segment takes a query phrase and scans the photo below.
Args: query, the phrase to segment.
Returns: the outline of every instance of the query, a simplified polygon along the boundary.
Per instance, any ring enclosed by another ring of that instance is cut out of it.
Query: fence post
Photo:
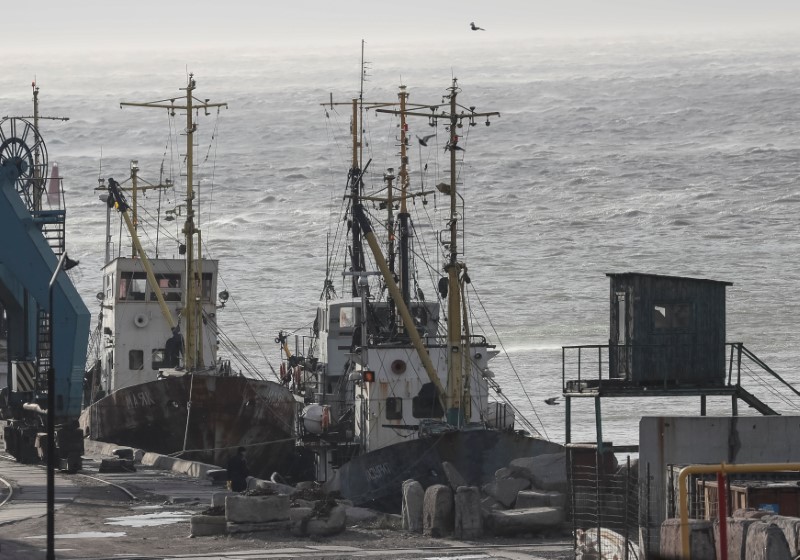
[[[600,455],[600,448],[598,447],[596,451],[595,476],[596,503],[597,535],[597,551],[600,558],[603,558],[602,549],[602,541],[601,537],[602,519],[601,494],[600,489],[600,476],[599,476],[601,456]]]
[[[646,468],[645,504],[645,557],[649,556],[650,552],[650,526],[651,488],[650,463],[647,461]]]
[[[623,519],[624,543],[624,560],[628,560],[629,556],[628,549],[629,533],[628,529],[629,525],[628,513],[629,503],[629,491],[630,493],[629,483],[631,474],[630,463],[630,457],[628,454],[626,461],[627,467],[624,484],[624,499],[623,503],[624,513]]]
[[[720,543],[720,560],[728,560],[727,518],[726,475],[721,471],[717,471],[717,478],[718,512]]]

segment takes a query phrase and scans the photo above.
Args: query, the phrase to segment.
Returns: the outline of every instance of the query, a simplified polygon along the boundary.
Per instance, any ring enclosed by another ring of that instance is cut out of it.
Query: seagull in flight
[[[418,136],[415,137],[418,139],[420,145],[423,146],[427,147],[427,142],[432,138],[436,136],[435,134],[430,134],[432,135],[427,135],[421,138]]]
[[[545,403],[549,405],[557,405],[561,403],[557,402],[560,397],[552,397],[544,400]]]
[[[470,22],[470,29],[473,31],[484,30],[486,29],[476,26],[474,22]]]

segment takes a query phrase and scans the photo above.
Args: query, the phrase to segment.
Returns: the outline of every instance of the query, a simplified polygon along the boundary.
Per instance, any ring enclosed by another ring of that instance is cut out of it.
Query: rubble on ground
[[[493,480],[480,487],[468,485],[454,465],[446,462],[443,466],[448,484],[433,485],[425,489],[418,481],[410,480],[403,482],[402,515],[394,516],[355,506],[337,493],[326,494],[318,483],[302,482],[295,487],[271,480],[250,479],[245,492],[218,492],[213,495],[211,508],[193,517],[192,535],[232,533],[275,531],[301,537],[323,537],[338,534],[355,524],[398,529],[435,538],[454,536],[465,539],[479,539],[485,535],[497,536],[548,535],[561,532],[565,519],[567,478],[565,453],[530,458],[516,459],[507,467],[498,470]],[[225,518],[224,530],[220,518]]]

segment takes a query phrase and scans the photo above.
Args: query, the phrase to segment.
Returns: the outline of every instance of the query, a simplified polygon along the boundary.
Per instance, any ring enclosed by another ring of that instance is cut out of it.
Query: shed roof
[[[666,275],[653,274],[633,272],[626,272],[622,273],[606,273],[606,276],[613,278],[622,277],[645,277],[662,279],[683,280],[687,280],[695,282],[704,282],[726,286],[732,286],[733,282],[722,281],[707,279],[690,277]]]

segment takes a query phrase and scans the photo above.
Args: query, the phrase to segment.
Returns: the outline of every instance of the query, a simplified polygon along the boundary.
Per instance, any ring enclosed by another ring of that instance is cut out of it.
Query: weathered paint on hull
[[[333,483],[345,498],[352,500],[357,505],[371,507],[389,512],[399,512],[402,502],[402,482],[409,479],[417,480],[426,488],[433,484],[448,484],[441,464],[446,461],[453,464],[469,485],[481,485],[492,481],[497,470],[508,465],[512,459],[564,451],[563,446],[549,441],[507,431],[485,430],[449,432],[441,435],[398,443],[354,458],[340,468]]]
[[[99,440],[223,466],[240,445],[247,447],[248,463],[253,476],[268,477],[275,471],[290,474],[295,470],[294,437],[295,401],[289,390],[275,383],[238,377],[196,374],[166,378],[121,389],[93,403],[81,414],[81,425],[90,439]],[[189,399],[192,407],[186,409]]]

